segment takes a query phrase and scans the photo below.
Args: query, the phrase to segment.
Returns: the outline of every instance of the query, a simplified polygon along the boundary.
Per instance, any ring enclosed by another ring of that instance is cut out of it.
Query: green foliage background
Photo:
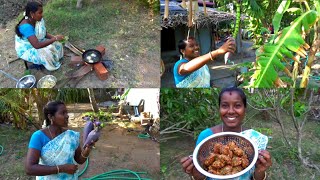
[[[186,128],[192,130],[196,135],[200,132],[207,127],[210,127],[214,124],[220,122],[218,110],[218,98],[219,89],[183,89],[161,88],[160,95],[160,101],[161,125],[161,129],[164,129],[169,126],[178,123],[185,120],[188,124]]]

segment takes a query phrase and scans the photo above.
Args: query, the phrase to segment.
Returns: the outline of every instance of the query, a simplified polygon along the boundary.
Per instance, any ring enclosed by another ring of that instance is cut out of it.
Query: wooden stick
[[[169,0],[165,0],[165,6],[164,19],[168,19],[169,13]]]
[[[187,19],[189,19],[188,23],[188,27],[191,28],[193,24],[192,23],[192,14],[193,16],[192,9],[192,3],[193,5],[192,0],[189,0],[189,10],[188,8],[189,14],[189,18]]]
[[[203,5],[204,11],[204,15],[207,16],[207,11],[206,4],[206,0],[203,0]]]
[[[184,8],[186,8],[187,7],[186,2],[185,0],[182,0],[182,2],[181,6]]]

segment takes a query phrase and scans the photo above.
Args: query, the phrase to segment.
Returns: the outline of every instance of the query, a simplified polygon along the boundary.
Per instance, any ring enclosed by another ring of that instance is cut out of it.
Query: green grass
[[[24,163],[27,151],[28,148],[27,148],[29,140],[31,135],[31,131],[26,131],[18,130],[8,126],[0,126],[0,132],[1,130],[0,139],[0,145],[3,146],[4,150],[2,154],[1,156],[0,154],[0,177],[5,177],[5,179],[31,179],[33,178],[27,176],[24,169]]]

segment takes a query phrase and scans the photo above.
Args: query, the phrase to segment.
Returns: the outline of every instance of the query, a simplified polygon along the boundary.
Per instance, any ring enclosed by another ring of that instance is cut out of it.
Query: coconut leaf
[[[250,85],[251,87],[260,88],[269,88],[274,86],[277,79],[279,80],[277,70],[288,72],[287,71],[282,63],[285,56],[286,57],[291,58],[297,62],[300,63],[297,59],[293,58],[295,53],[304,56],[307,54],[305,50],[309,48],[309,44],[306,44],[301,34],[303,29],[310,29],[317,20],[317,12],[312,10],[303,14],[293,22],[291,26],[284,28],[275,41],[271,43],[267,43],[256,51],[256,68],[255,72],[252,77],[253,81]]]

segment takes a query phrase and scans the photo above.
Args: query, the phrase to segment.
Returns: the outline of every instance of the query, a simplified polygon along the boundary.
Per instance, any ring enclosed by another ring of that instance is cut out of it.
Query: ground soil
[[[100,80],[93,71],[86,75],[81,79],[70,79],[66,80],[66,73],[74,72],[80,68],[69,66],[69,62],[73,54],[69,50],[65,48],[64,58],[62,60],[62,66],[57,70],[52,72],[45,70],[40,70],[32,69],[31,74],[35,75],[37,80],[46,75],[50,74],[56,76],[58,80],[56,88],[64,87],[79,88],[85,88],[89,87],[93,88],[120,87],[160,87],[160,62],[158,57],[160,57],[160,48],[156,45],[157,49],[150,50],[150,47],[146,47],[138,41],[140,37],[135,37],[135,40],[128,42],[128,38],[120,37],[117,39],[109,39],[103,43],[107,46],[107,54],[104,59],[112,60],[114,64],[113,68],[109,70],[109,76],[107,80]],[[16,18],[18,14],[22,12],[27,1],[13,0],[0,0],[0,18],[0,69],[10,74],[17,79],[20,79],[25,73],[25,66],[23,60],[17,60],[17,56],[15,51],[14,38],[15,34],[14,29],[17,22]],[[141,24],[148,27],[143,29],[152,33],[148,33],[147,41],[153,44],[160,44],[160,32],[154,24],[157,20],[158,17],[153,14],[147,8],[142,8],[139,14],[137,25]],[[0,87],[15,87],[16,82],[0,73]],[[132,49],[128,49],[122,48],[122,44],[127,44],[129,43],[133,45],[135,43],[139,43],[139,49],[144,53],[128,54]],[[130,7],[124,4],[124,9],[121,13],[126,13],[125,7]],[[115,3],[121,4],[122,2],[116,0]],[[76,44],[81,47],[84,44]],[[122,3],[128,3],[126,0]],[[152,30],[148,30],[149,26]],[[140,21],[146,21],[143,23]]]

